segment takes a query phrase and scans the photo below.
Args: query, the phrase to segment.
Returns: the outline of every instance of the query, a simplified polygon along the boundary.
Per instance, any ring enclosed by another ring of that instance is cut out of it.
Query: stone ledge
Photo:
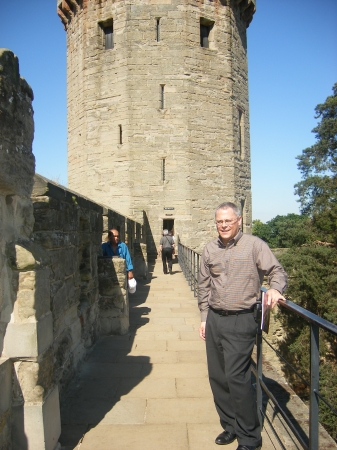
[[[52,313],[48,312],[42,319],[37,322],[25,323],[10,323],[8,324],[4,341],[4,353],[9,357],[14,358],[37,357],[51,345],[53,341],[53,322]]]

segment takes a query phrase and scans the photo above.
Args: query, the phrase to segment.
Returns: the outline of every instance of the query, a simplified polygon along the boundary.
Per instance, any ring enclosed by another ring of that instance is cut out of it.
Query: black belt
[[[219,316],[237,315],[251,313],[255,312],[254,311],[254,307],[250,308],[251,309],[233,310],[221,310],[215,309],[210,306],[209,307],[210,309],[217,314],[221,315]]]

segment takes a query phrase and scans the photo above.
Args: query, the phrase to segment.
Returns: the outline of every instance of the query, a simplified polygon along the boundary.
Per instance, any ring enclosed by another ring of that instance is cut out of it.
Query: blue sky
[[[296,158],[302,150],[316,142],[312,131],[317,122],[314,117],[314,107],[332,93],[332,86],[337,80],[337,0],[285,0],[276,2],[272,0],[257,0],[257,11],[248,30],[249,81],[253,210],[253,219],[269,220],[278,214],[299,213],[299,205],[294,194],[294,184],[301,179]],[[66,34],[56,12],[56,0],[16,0],[11,2],[0,0],[0,46],[11,49],[19,58],[21,74],[33,88],[35,98],[33,103],[35,124],[35,134],[33,149],[36,159],[36,172],[62,184],[67,185],[66,72]]]

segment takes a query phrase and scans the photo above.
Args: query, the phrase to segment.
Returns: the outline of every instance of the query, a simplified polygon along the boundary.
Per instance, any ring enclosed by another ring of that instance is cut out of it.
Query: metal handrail
[[[262,400],[262,389],[266,394],[276,407],[303,448],[309,450],[317,450],[319,445],[318,441],[319,435],[319,399],[321,399],[330,409],[335,414],[336,410],[319,392],[319,329],[321,328],[337,337],[337,326],[294,303],[288,300],[278,302],[281,307],[286,309],[300,317],[307,322],[310,327],[310,382],[305,380],[285,359],[285,361],[294,371],[308,386],[310,390],[309,419],[309,436],[308,442],[301,436],[294,425],[271,392],[263,381],[262,364],[262,343],[264,339],[259,328],[256,340],[257,352],[256,369],[252,365],[252,369],[255,374],[257,381],[256,387],[257,391],[257,406],[261,424],[263,415]],[[195,297],[198,295],[198,274],[201,255],[193,250],[185,246],[178,241],[178,257],[179,263]],[[268,290],[261,286],[261,301],[262,299],[262,293]],[[271,345],[269,346],[276,351]]]

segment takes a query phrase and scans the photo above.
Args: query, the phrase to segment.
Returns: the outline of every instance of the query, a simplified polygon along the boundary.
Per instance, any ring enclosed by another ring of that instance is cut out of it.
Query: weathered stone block
[[[69,327],[71,327],[73,323],[80,320],[79,316],[78,305],[73,305],[68,309],[61,315],[54,320],[54,337],[55,339],[61,335],[62,335],[63,331]]]
[[[37,322],[25,323],[10,323],[8,324],[4,341],[4,354],[9,357],[17,358],[22,357],[35,357],[39,355],[49,347],[53,340],[53,323],[52,314],[48,313],[41,319]]]
[[[0,189],[5,195],[11,195],[15,194],[29,197],[32,188],[35,165],[35,159],[32,153],[32,143],[34,130],[32,105],[33,93],[26,81],[20,77],[19,70],[19,63],[17,58],[10,50],[4,49],[0,49],[0,70],[1,88],[0,104],[2,112],[1,119],[0,168],[1,168]]]
[[[12,379],[13,365],[12,361],[6,358],[0,358],[0,384],[1,388],[0,403],[0,424],[1,422],[1,417],[9,411],[11,407],[12,395]],[[1,435],[1,428],[0,433]]]
[[[16,266],[18,270],[29,270],[35,267],[36,262],[34,257],[31,252],[24,248],[19,245],[15,245],[16,255]]]
[[[15,306],[18,312],[18,317],[23,321],[30,317],[34,317],[38,320],[50,310],[50,291],[49,272],[48,268],[43,270],[23,272],[19,273],[19,281],[17,297],[17,303]]]
[[[134,243],[133,246],[133,254],[134,274],[135,278],[141,278],[146,279],[147,277],[148,272],[147,257],[147,248],[146,244],[138,243]]]
[[[54,360],[53,350],[49,349],[40,357],[35,361],[18,361],[14,363],[14,365],[16,376],[16,380],[19,386],[20,391],[20,395],[25,402],[42,402],[49,391],[53,388]]]
[[[116,288],[115,293],[113,290],[111,296],[100,296],[99,303],[99,307],[101,311],[117,308],[122,311],[126,302],[126,291],[125,289],[121,290],[120,288]]]
[[[101,335],[108,335],[112,334],[121,335],[128,333],[129,327],[129,321],[128,317],[122,316],[124,317],[113,318],[115,317],[104,317],[100,318],[100,323]]]
[[[34,233],[34,238],[37,243],[47,250],[52,249],[58,248],[65,247],[72,244],[71,240],[71,236],[61,231],[54,231],[41,231]]]
[[[61,432],[61,428],[58,387],[56,385],[44,401],[36,404],[27,403],[13,407],[13,425],[12,429],[13,445],[13,449],[55,450]]]
[[[100,294],[106,296],[112,296],[116,294],[116,293],[119,295],[121,291],[121,286],[125,288],[126,276],[116,278],[100,277],[99,282]]]

